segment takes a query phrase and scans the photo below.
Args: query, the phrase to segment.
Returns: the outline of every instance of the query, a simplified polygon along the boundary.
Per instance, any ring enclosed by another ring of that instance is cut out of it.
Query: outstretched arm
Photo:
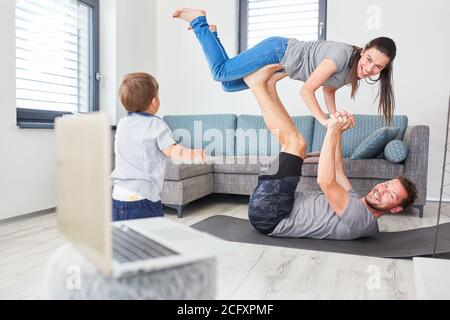
[[[177,144],[173,144],[162,151],[165,156],[175,161],[190,162],[205,162],[205,151],[201,149],[190,149],[186,148],[181,145]]]
[[[317,181],[321,189],[324,193],[331,206],[338,216],[342,217],[348,204],[349,198],[348,192],[338,181],[336,170],[336,150],[338,146],[342,129],[347,125],[348,121],[347,117],[339,115],[336,118],[333,114],[327,124],[327,131],[322,149],[318,167],[318,176]]]
[[[337,183],[343,187],[346,191],[350,191],[352,188],[351,184],[347,177],[345,173],[343,157],[342,156],[342,134],[338,136],[338,140],[336,145],[335,154],[335,163],[336,179]],[[342,129],[342,133],[343,132],[354,127],[355,123],[354,117],[349,113],[345,111],[342,111],[335,114],[335,116],[344,114],[347,115],[349,122],[347,126]],[[307,157],[309,156],[314,157],[320,157],[320,152],[314,152],[305,155]]]
[[[339,135],[338,138],[336,147],[335,152],[335,162],[336,180],[339,185],[343,187],[346,191],[350,191],[352,188],[351,184],[347,177],[345,173],[344,164],[342,156],[342,135]]]
[[[354,124],[355,124],[353,115],[345,111],[335,113],[335,116],[339,115],[346,116],[348,120],[348,124],[342,128],[341,134],[339,134],[337,143],[335,151],[335,161],[336,179],[337,183],[343,187],[346,191],[350,191],[352,188],[351,184],[347,177],[345,173],[343,157],[342,156],[342,133],[347,130],[353,128]]]
[[[336,71],[337,66],[333,60],[329,59],[324,59],[316,68],[311,74],[301,89],[300,94],[303,100],[308,108],[312,114],[321,124],[325,126],[328,120],[325,114],[321,108],[316,98],[315,93],[316,90],[325,83],[325,81],[331,77]]]
[[[322,89],[324,98],[329,114],[334,114],[337,112],[335,99],[335,95],[336,89],[331,87],[325,86],[324,85]]]

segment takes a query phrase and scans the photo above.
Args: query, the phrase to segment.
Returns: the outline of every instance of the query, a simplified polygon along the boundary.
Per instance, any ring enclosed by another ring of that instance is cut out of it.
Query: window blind
[[[279,36],[295,38],[307,41],[317,40],[322,37],[320,28],[324,28],[323,22],[320,26],[319,15],[320,0],[248,0],[247,23],[247,46],[248,48],[265,39],[272,36]]]
[[[89,112],[91,102],[91,81],[90,77],[92,65],[91,61],[92,43],[92,8],[77,0],[16,0],[16,107],[26,109],[71,112]]]

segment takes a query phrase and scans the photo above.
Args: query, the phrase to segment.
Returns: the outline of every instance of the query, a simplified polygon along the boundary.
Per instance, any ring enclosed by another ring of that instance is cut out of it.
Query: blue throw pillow
[[[397,135],[399,131],[399,128],[384,127],[375,131],[370,135],[357,147],[353,153],[350,158],[353,160],[360,159],[369,159],[374,158],[380,154],[384,149],[388,142],[394,139]]]
[[[399,163],[405,160],[407,156],[408,152],[407,146],[406,145],[403,141],[399,140],[393,140],[388,143],[385,148],[384,151],[385,158],[390,162]]]

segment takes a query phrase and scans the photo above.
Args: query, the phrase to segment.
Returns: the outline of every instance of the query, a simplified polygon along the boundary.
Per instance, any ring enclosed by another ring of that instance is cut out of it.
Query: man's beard
[[[366,202],[366,203],[370,208],[379,212],[384,212],[388,211],[386,209],[374,204],[372,204],[368,198],[368,196],[367,194],[365,198]]]

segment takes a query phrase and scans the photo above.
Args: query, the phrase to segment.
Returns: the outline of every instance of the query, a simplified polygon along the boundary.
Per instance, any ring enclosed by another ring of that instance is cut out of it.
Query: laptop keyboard
[[[154,241],[135,231],[125,227],[116,226],[112,226],[113,250],[113,259],[120,263],[136,261],[161,257],[173,255],[177,255],[178,253]]]

